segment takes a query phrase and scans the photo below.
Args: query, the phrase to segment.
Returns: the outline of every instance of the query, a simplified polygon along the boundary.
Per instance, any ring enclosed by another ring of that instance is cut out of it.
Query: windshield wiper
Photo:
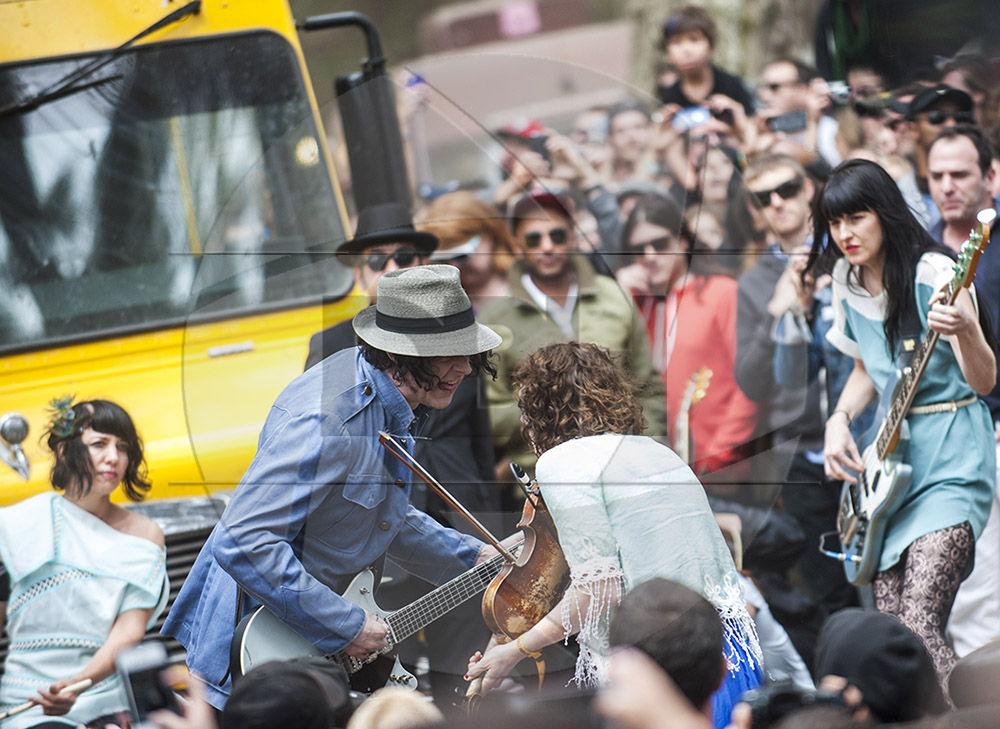
[[[106,51],[91,61],[25,101],[0,110],[0,119],[10,116],[33,111],[48,103],[104,84],[121,77],[121,73],[90,81],[82,81],[113,61],[142,38],[200,12],[201,0],[192,0],[126,41],[116,48]]]

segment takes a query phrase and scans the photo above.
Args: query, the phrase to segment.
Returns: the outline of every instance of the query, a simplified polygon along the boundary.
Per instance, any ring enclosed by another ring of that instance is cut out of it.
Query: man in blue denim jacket
[[[411,452],[423,417],[429,408],[445,408],[464,376],[493,370],[487,358],[501,338],[476,321],[455,267],[437,265],[388,272],[379,281],[377,305],[357,313],[353,325],[363,345],[333,355],[296,378],[275,401],[260,435],[258,450],[221,519],[204,546],[162,629],[164,634],[175,636],[186,648],[188,666],[205,681],[209,703],[221,709],[230,695],[229,659],[239,585],[245,593],[244,613],[261,604],[327,655],[341,650],[360,659],[388,645],[385,623],[339,595],[353,576],[385,555],[410,572],[438,585],[470,568],[489,551],[479,540],[443,526],[409,504],[411,472],[379,444],[378,431],[390,433]]]

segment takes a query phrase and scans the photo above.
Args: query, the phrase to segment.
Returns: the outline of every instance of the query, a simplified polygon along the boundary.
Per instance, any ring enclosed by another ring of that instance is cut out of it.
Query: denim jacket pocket
[[[352,474],[348,476],[343,489],[343,496],[346,500],[370,510],[375,508],[385,500],[387,491],[387,476],[383,474],[362,474]]]

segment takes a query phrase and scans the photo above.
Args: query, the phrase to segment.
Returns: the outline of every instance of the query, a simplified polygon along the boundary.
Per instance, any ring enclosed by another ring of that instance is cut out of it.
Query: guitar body
[[[324,656],[323,652],[282,622],[266,608],[262,606],[242,620],[237,628],[232,645],[232,664],[235,675],[243,675],[253,668],[269,661],[280,661],[309,656]],[[367,694],[384,686],[399,686],[416,689],[417,679],[403,667],[396,657],[394,648],[365,664],[355,659],[340,660],[341,655],[327,657],[331,660],[339,660],[349,672],[352,689]],[[386,619],[389,614],[378,606],[374,599],[374,572],[365,569],[353,579],[344,593],[343,597],[368,612]]]
[[[909,439],[909,428],[905,420],[901,423],[899,443],[886,459],[879,459],[876,444],[886,420],[886,415],[893,400],[898,394],[900,374],[896,375],[891,387],[887,386],[872,427],[859,440],[858,447],[866,467],[864,472],[856,474],[858,484],[845,483],[842,491],[837,523],[847,579],[854,585],[862,586],[870,583],[877,571],[887,522],[897,509],[900,501],[911,481],[912,469],[905,461]]]

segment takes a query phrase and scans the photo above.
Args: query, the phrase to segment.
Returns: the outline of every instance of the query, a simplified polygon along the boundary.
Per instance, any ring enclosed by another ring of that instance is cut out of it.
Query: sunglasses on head
[[[672,234],[660,237],[640,243],[633,243],[629,246],[629,250],[634,253],[644,253],[647,247],[651,247],[656,252],[662,253],[666,251],[674,240]]]
[[[569,233],[567,229],[563,228],[552,228],[547,233],[539,232],[533,232],[525,233],[523,237],[524,244],[527,249],[533,249],[537,247],[541,244],[543,236],[547,236],[554,246],[560,246],[566,243],[569,238]]]
[[[929,124],[936,126],[943,124],[950,119],[957,123],[970,123],[974,120],[971,112],[963,111],[933,110],[926,113],[926,119]]]
[[[780,198],[784,200],[788,200],[798,195],[802,189],[804,182],[802,178],[795,177],[770,190],[751,191],[751,195],[761,209],[770,205],[773,193],[777,193]]]
[[[362,262],[370,269],[374,272],[379,272],[384,270],[390,259],[394,261],[399,268],[406,268],[414,265],[420,262],[424,256],[421,252],[411,248],[399,249],[391,253],[383,253],[373,252],[363,257]]]

